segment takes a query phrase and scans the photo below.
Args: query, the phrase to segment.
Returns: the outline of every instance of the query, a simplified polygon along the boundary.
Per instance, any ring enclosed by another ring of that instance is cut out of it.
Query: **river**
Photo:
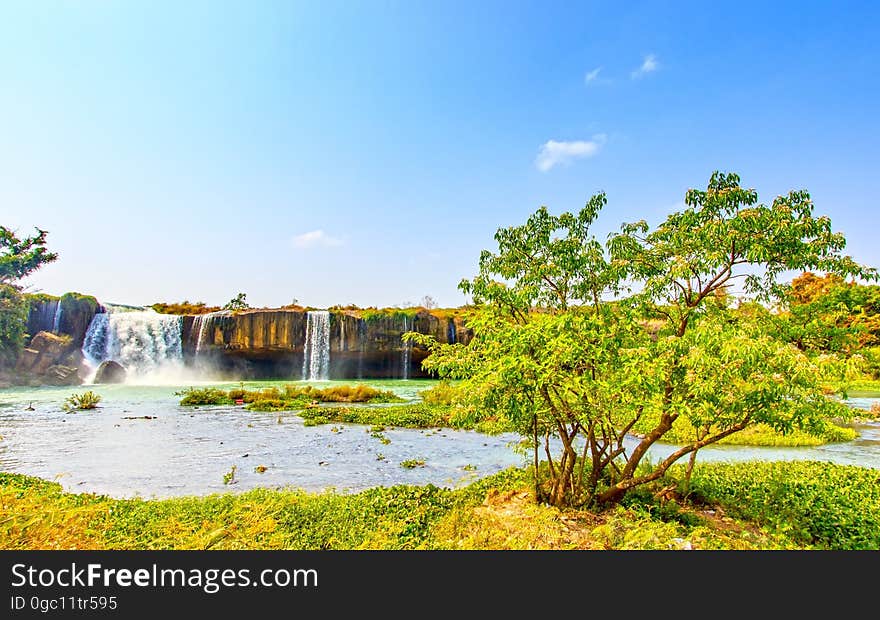
[[[331,488],[345,492],[381,485],[432,483],[439,486],[456,486],[529,460],[513,449],[519,438],[512,433],[495,436],[447,429],[393,429],[383,433],[391,443],[383,444],[362,425],[342,424],[307,427],[296,413],[254,413],[239,407],[180,407],[175,392],[189,386],[102,385],[85,388],[16,388],[0,390],[0,470],[26,474],[60,482],[69,491],[106,494],[117,497],[169,497],[245,490],[258,487],[294,487],[314,491]],[[698,461],[808,459],[880,468],[880,423],[858,424],[859,437],[854,441],[815,447],[785,448],[722,446],[701,449]],[[66,414],[60,406],[69,394],[91,388],[103,397],[98,409]],[[408,399],[418,399],[418,391],[435,383],[421,380],[401,381],[388,380],[367,382]],[[880,395],[862,395],[849,401],[853,407],[868,408]],[[674,450],[674,446],[656,445],[649,456],[656,460]],[[425,467],[403,468],[399,463],[409,459],[425,460]],[[280,382],[245,382],[247,389],[284,384]],[[235,483],[224,485],[224,475],[235,466]],[[211,384],[230,389],[239,384]],[[354,382],[317,383],[321,386]],[[258,465],[267,469],[257,474]]]

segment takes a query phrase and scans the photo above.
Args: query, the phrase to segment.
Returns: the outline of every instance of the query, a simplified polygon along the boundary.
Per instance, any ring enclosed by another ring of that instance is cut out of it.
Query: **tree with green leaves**
[[[222,310],[238,311],[243,310],[251,308],[250,307],[246,300],[246,294],[240,292],[232,299],[223,306]]]
[[[15,363],[24,343],[29,307],[28,302],[17,288],[9,284],[0,284],[0,368],[11,366]]]
[[[18,281],[34,272],[42,266],[57,259],[57,254],[48,251],[46,244],[47,231],[37,228],[37,234],[31,237],[19,238],[15,232],[0,225],[0,366],[8,366],[14,363],[24,343],[28,310],[28,304],[22,294]]]
[[[20,239],[15,232],[0,225],[0,284],[11,285],[48,263],[55,261],[59,255],[48,251],[46,244],[47,231],[37,228],[37,235]]]
[[[806,272],[793,280],[782,296],[780,302],[784,310],[779,316],[779,324],[785,338],[796,344],[801,350],[820,353],[829,352],[854,355],[880,342],[880,286],[847,282],[833,273],[820,277],[810,272]]]
[[[438,343],[428,336],[408,335],[432,351],[423,366],[441,376],[465,380],[465,391],[489,413],[505,415],[532,444],[537,498],[559,505],[602,505],[619,501],[629,490],[661,478],[672,464],[698,450],[760,422],[783,432],[796,428],[818,432],[831,416],[846,416],[845,407],[825,397],[817,384],[818,369],[802,351],[771,334],[762,312],[738,312],[731,308],[729,290],[738,283],[746,295],[768,303],[784,290],[779,276],[789,270],[819,269],[842,276],[875,277],[875,273],[842,254],[845,238],[833,232],[828,217],[815,217],[809,195],[801,190],[775,199],[771,205],[758,204],[756,192],[740,187],[738,175],[715,172],[705,190],[688,190],[684,208],[652,229],[644,222],[626,224],[603,245],[589,231],[606,202],[604,194],[595,195],[579,213],[554,216],[542,207],[521,226],[500,229],[495,236],[499,250],[481,253],[478,276],[459,285],[476,303],[467,323],[475,333],[469,345]],[[679,419],[687,419],[698,432],[695,439],[654,464],[646,456]]]

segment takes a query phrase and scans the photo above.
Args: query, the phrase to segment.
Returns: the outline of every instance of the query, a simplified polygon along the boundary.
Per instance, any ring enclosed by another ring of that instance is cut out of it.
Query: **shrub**
[[[418,467],[424,467],[426,461],[418,459],[409,459],[401,462],[400,464],[402,468],[412,469]]]
[[[694,470],[690,485],[692,497],[710,503],[718,503],[733,516],[755,521],[800,542],[832,549],[880,549],[880,472],[873,469],[819,462],[794,461],[790,462],[758,462],[698,465]],[[673,470],[673,478],[683,477],[683,466]]]
[[[330,387],[322,390],[311,386],[286,385],[281,389],[273,386],[257,390],[246,390],[243,386],[226,391],[215,388],[189,389],[175,393],[184,397],[180,402],[181,405],[217,405],[230,404],[239,399],[248,404],[248,409],[258,411],[277,411],[301,409],[312,402],[377,403],[401,402],[404,400],[390,391],[379,390],[366,385]]]
[[[101,396],[91,391],[86,391],[85,393],[79,394],[74,393],[65,400],[62,406],[63,409],[68,412],[79,410],[88,410],[97,408],[97,407],[101,400]]]
[[[192,388],[193,387],[175,393],[175,395],[183,396],[179,405],[189,406],[204,405],[223,405],[232,404],[232,399],[222,390],[215,388]]]
[[[149,306],[157,312],[164,314],[187,315],[195,315],[204,314],[221,310],[219,306],[208,306],[203,302],[191,302],[185,300],[181,302],[171,303],[158,302]]]
[[[460,395],[458,390],[452,383],[447,380],[442,380],[433,387],[423,390],[418,393],[424,402],[428,404],[447,405],[451,405],[460,400]]]
[[[277,398],[260,398],[249,402],[246,408],[251,411],[269,412],[286,411],[303,407],[306,403],[301,400],[288,400]]]

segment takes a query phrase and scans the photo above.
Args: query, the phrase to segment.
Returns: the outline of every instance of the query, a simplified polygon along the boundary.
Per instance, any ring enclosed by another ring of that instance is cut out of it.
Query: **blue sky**
[[[221,304],[243,290],[253,305],[310,304],[397,305],[431,295],[444,306],[463,303],[456,283],[474,274],[480,249],[492,247],[496,228],[520,223],[542,203],[555,212],[578,209],[595,191],[606,190],[610,202],[596,231],[603,236],[624,221],[646,218],[654,223],[681,205],[686,188],[704,186],[713,169],[738,172],[765,202],[791,189],[808,188],[818,209],[848,236],[848,252],[864,263],[880,267],[876,192],[880,63],[880,3],[691,3],[417,2],[28,2],[0,4],[0,223],[26,233],[41,226],[60,258],[27,281],[33,290],[90,292],[103,301],[142,304],[185,299]]]

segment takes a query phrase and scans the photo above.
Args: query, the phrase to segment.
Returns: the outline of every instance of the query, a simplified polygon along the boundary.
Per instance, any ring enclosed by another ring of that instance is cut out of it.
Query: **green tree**
[[[47,231],[37,228],[37,235],[21,239],[10,229],[0,226],[0,284],[12,284],[25,277],[45,264],[55,261],[59,255],[48,251],[46,244]]]
[[[426,336],[408,335],[432,350],[423,365],[441,376],[466,380],[466,390],[488,413],[505,415],[532,444],[538,497],[558,505],[604,504],[619,501],[628,490],[659,479],[674,462],[753,424],[764,423],[783,432],[796,428],[817,432],[831,415],[847,415],[843,406],[824,397],[816,383],[818,368],[796,348],[772,335],[762,312],[733,312],[728,289],[741,280],[745,293],[762,300],[776,299],[782,290],[778,279],[786,270],[816,268],[843,276],[874,277],[874,273],[841,254],[845,238],[831,231],[829,218],[812,216],[812,203],[807,192],[793,192],[767,205],[758,204],[755,191],[741,188],[737,175],[714,173],[706,190],[688,190],[685,209],[673,214],[653,230],[644,222],[626,224],[603,245],[589,231],[606,201],[604,194],[595,195],[579,213],[553,216],[543,206],[522,225],[497,231],[498,252],[483,251],[478,276],[459,285],[477,304],[467,321],[475,336],[467,346],[440,344]],[[698,430],[696,439],[652,465],[645,457],[682,416]],[[636,425],[649,429],[636,439],[628,435]],[[539,467],[539,449],[544,451],[546,466]]]
[[[9,284],[0,284],[0,368],[10,366],[14,364],[23,346],[29,307],[28,302],[17,288]]]
[[[880,286],[848,282],[832,273],[821,278],[810,272],[806,272],[791,282],[780,299],[784,312],[779,313],[779,324],[783,336],[804,351],[841,353],[847,355],[857,354],[866,347],[876,345],[880,340]]]
[[[250,308],[250,306],[246,301],[246,294],[239,292],[237,296],[232,299],[223,306],[222,310],[228,310],[235,311],[244,310]]]
[[[21,239],[10,229],[0,226],[0,366],[8,366],[14,363],[24,343],[28,310],[28,305],[17,282],[42,266],[57,259],[57,254],[49,252],[46,247],[46,231],[37,228],[37,235]]]

